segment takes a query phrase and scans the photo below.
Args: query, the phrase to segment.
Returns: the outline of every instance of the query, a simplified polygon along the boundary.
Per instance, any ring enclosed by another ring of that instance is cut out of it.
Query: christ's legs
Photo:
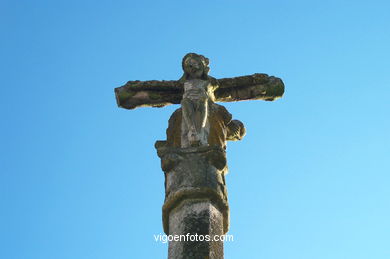
[[[207,99],[199,99],[201,100],[197,100],[196,105],[195,116],[195,120],[194,120],[196,128],[198,133],[200,133],[203,127],[204,128],[206,126],[208,111],[208,106]]]
[[[184,128],[187,134],[188,140],[191,146],[192,145],[197,145],[199,141],[197,128],[196,125],[196,117],[197,115],[196,106],[193,100],[187,98],[183,98],[181,102],[182,110],[182,119],[185,126]]]

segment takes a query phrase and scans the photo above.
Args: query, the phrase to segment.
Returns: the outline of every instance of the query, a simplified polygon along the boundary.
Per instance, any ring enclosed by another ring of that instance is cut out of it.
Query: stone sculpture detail
[[[167,141],[157,141],[155,145],[158,155],[161,159],[161,166],[165,176],[165,199],[163,207],[163,225],[165,233],[169,235],[203,234],[212,236],[225,234],[229,227],[229,212],[225,176],[227,172],[226,151],[226,141],[242,140],[246,131],[242,122],[232,119],[232,115],[222,106],[214,102],[225,102],[247,100],[263,100],[270,101],[280,98],[284,92],[283,82],[278,78],[262,74],[232,78],[216,79],[208,75],[209,69],[209,60],[204,56],[190,52],[182,59],[183,76],[177,81],[130,81],[125,85],[115,89],[116,98],[119,107],[130,109],[141,107],[161,107],[171,104],[181,104],[181,108],[177,109],[170,117],[167,130]],[[168,259],[195,258],[206,258],[223,259],[223,242],[169,242]]]
[[[214,98],[214,91],[217,87],[215,80],[209,80],[211,79],[207,74],[209,70],[208,66],[209,60],[203,56],[192,53],[186,55],[183,59],[182,65],[184,72],[182,79],[184,86],[184,94],[181,102],[182,112],[182,124],[181,147],[197,146],[204,146],[208,145],[208,135],[210,126],[208,121],[209,103],[213,102]]]

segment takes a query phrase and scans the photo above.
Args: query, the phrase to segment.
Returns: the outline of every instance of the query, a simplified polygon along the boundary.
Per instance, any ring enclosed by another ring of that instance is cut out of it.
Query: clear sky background
[[[282,78],[286,86],[285,97],[275,102],[251,101],[225,105],[235,118],[242,120],[247,128],[247,135],[243,141],[228,144],[228,161],[230,169],[227,180],[231,210],[231,226],[229,234],[234,235],[234,242],[225,243],[225,258],[310,259],[390,259],[390,120],[390,1],[221,1],[22,1],[0,0],[1,144],[0,149],[0,259],[100,259],[167,258],[167,245],[155,242],[153,235],[162,233],[161,212],[164,197],[163,174],[154,146],[154,141],[164,139],[169,116],[178,106],[126,110],[117,108],[113,90],[130,80],[177,79],[182,75],[181,59],[188,52],[196,52],[211,58],[211,76],[219,78],[264,73]]]

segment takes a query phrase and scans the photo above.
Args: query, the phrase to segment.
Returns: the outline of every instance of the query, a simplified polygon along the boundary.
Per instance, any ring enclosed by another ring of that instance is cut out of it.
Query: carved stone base
[[[177,241],[171,241],[169,244],[169,259],[187,259],[191,258],[198,259],[202,258],[215,259],[223,259],[223,242],[213,240],[216,235],[220,236],[224,234],[228,231],[229,223],[229,211],[225,181],[225,174],[227,171],[225,151],[222,147],[214,146],[208,146],[184,148],[176,148],[167,146],[165,142],[161,141],[156,143],[158,154],[161,159],[161,164],[165,174],[165,201],[163,207],[163,222],[164,230],[167,235],[176,235],[182,238]],[[198,237],[206,239],[193,239]]]
[[[161,164],[165,174],[165,201],[163,207],[163,223],[165,234],[171,234],[170,227],[170,215],[172,211],[183,203],[189,200],[204,200],[210,203],[221,212],[223,225],[223,235],[228,231],[229,223],[229,210],[225,180],[225,175],[227,171],[225,152],[223,148],[216,146],[209,146],[185,148],[174,148],[165,146],[165,142],[159,141],[155,144],[160,158],[161,158]]]

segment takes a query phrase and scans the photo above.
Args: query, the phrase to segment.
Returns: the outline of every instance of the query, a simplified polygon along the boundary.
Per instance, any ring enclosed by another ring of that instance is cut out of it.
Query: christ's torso
[[[193,79],[185,81],[184,86],[184,91],[183,98],[185,98],[193,100],[204,100],[209,98],[208,90],[209,82],[205,80],[197,79]]]

